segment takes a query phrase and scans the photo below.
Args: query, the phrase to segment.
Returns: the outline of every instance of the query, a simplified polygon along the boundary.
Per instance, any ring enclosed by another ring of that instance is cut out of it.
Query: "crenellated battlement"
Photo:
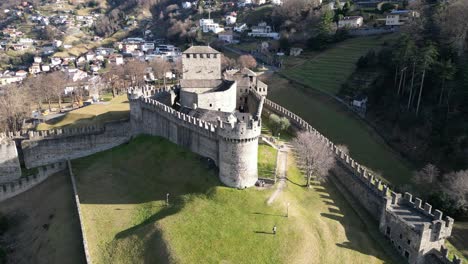
[[[443,220],[443,214],[440,210],[436,209],[432,211],[432,206],[427,203],[423,203],[422,199],[418,198],[413,198],[413,195],[411,193],[405,192],[402,198],[396,196],[396,193],[391,196],[396,198],[392,199],[392,205],[398,205],[407,206],[414,209],[417,212],[425,216],[428,221],[428,224],[424,226],[426,229],[430,229],[434,234],[436,240],[446,238],[450,236],[453,226],[454,222],[453,218],[446,216]]]
[[[211,123],[205,121],[201,119],[187,115],[176,110],[156,100],[148,98],[141,97],[137,99],[142,108],[147,109],[151,111],[156,112],[168,118],[175,119],[182,124],[186,125],[198,130],[204,130],[212,133],[216,132],[216,126]]]
[[[29,175],[10,182],[6,183],[0,185],[0,201],[2,201],[19,194],[35,186],[43,181],[53,174],[66,169],[66,162],[59,162],[57,163],[51,164],[44,166],[38,167],[38,172],[33,175]]]
[[[445,264],[461,264],[462,262],[462,260],[455,255],[454,254],[453,259],[450,259],[448,255],[448,249],[442,245],[440,249],[440,255],[441,261]]]

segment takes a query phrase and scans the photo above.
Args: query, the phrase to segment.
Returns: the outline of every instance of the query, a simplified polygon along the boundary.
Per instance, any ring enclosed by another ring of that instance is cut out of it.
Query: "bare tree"
[[[425,165],[422,169],[414,173],[413,180],[415,183],[420,184],[430,184],[437,180],[439,176],[439,170],[435,165],[428,163],[430,164]]]
[[[171,70],[171,65],[169,62],[162,58],[156,58],[156,59],[152,61],[150,65],[156,76],[157,79],[158,77],[158,84],[160,79],[163,79],[164,83],[164,87],[166,87],[166,73]]]
[[[52,89],[47,76],[47,75],[42,74],[44,75],[39,75],[35,77],[29,77],[25,82],[25,87],[26,85],[29,89],[34,98],[37,102],[40,110],[41,108],[42,110],[42,105],[45,101],[48,105],[48,108],[50,112],[51,110],[51,102],[55,95],[54,90]]]
[[[461,208],[468,206],[468,170],[460,170],[462,171],[448,173],[443,176],[446,190],[447,194],[455,201],[457,202],[457,206]]]
[[[45,78],[45,82],[48,83],[51,91],[54,95],[54,97],[58,99],[59,109],[60,113],[62,110],[62,99],[64,92],[64,90],[66,86],[69,81],[68,75],[65,73],[60,71],[56,71],[46,75]]]
[[[331,168],[335,166],[336,161],[334,155],[331,150],[324,141],[314,134],[307,132],[302,132],[297,135],[297,137],[291,142],[298,156],[299,163],[304,169],[306,173],[307,179],[307,187],[310,187],[311,179],[314,176],[317,180],[321,182],[326,181],[328,173]]]
[[[251,55],[243,55],[239,57],[238,61],[241,66],[247,68],[255,68],[257,66],[257,62],[255,58]]]
[[[124,70],[122,66],[117,66],[119,65],[112,64],[110,67],[109,71],[103,74],[103,77],[105,82],[108,86],[109,87],[112,93],[113,98],[114,97],[119,94],[122,89],[124,89],[125,85],[124,78]]]
[[[127,80],[128,79],[129,79],[131,86],[134,87],[140,86],[144,84],[145,80],[144,81],[144,77],[146,74],[147,64],[144,62],[137,60],[133,60],[128,62],[124,65],[124,70],[123,72]]]
[[[16,131],[21,129],[24,119],[27,118],[30,110],[30,100],[28,97],[28,93],[24,87],[19,87],[16,85],[9,85],[3,88],[3,93],[0,94],[0,130],[7,131]]]

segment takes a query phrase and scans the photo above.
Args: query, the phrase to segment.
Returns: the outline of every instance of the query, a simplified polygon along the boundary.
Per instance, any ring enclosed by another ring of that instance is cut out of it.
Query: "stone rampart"
[[[128,121],[119,121],[117,122],[107,123],[101,126],[93,126],[77,128],[61,129],[34,132],[32,131],[28,133],[28,138],[21,142],[21,146],[23,151],[24,161],[26,168],[32,168],[63,161],[70,159],[74,159],[86,156],[112,148],[126,142],[130,139],[130,125]]]
[[[2,201],[12,197],[32,188],[33,187],[42,182],[46,179],[51,175],[58,172],[66,169],[66,162],[59,162],[57,163],[44,166],[38,168],[38,173],[34,175],[23,177],[5,184],[0,184],[0,201]]]
[[[331,173],[339,182],[370,214],[379,224],[380,231],[390,239],[401,255],[407,258],[409,263],[425,263],[425,257],[431,252],[439,252],[438,249],[443,245],[445,238],[450,236],[454,220],[448,216],[442,221],[442,213],[439,209],[432,211],[432,206],[427,203],[423,204],[421,199],[417,198],[413,200],[411,194],[405,192],[403,199],[401,194],[393,192],[378,178],[340,149],[336,145],[301,118],[288,110],[269,100],[264,101],[264,110],[267,114],[274,113],[287,118],[296,129],[307,131],[316,135],[329,146],[335,155],[339,165]],[[446,258],[435,259],[436,263],[453,263]],[[459,259],[454,258],[454,263],[458,263]]]
[[[5,137],[6,138],[0,138],[0,184],[11,181],[16,180],[21,177],[21,168],[15,141],[9,138]]]

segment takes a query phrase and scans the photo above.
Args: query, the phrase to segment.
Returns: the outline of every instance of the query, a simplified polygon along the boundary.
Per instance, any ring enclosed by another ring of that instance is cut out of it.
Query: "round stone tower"
[[[261,132],[260,120],[255,120],[251,119],[246,122],[235,122],[219,124],[218,128],[219,144],[219,177],[222,182],[229,187],[244,188],[254,186],[258,179],[258,170],[257,166],[258,154],[258,138]]]

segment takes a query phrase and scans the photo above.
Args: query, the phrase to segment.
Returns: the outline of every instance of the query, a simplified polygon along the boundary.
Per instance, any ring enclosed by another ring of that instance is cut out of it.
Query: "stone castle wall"
[[[28,190],[42,182],[46,179],[51,175],[58,172],[66,169],[66,162],[58,162],[58,163],[46,165],[47,166],[42,166],[38,168],[38,173],[33,175],[19,178],[8,183],[0,184],[0,201],[2,201]]]
[[[49,130],[51,131],[30,132],[27,139],[21,141],[21,147],[23,151],[24,161],[26,168],[33,168],[63,161],[70,159],[74,159],[86,156],[112,148],[126,142],[130,139],[130,123],[126,121],[107,123],[101,126],[93,126],[80,128]]]
[[[379,179],[370,173],[361,165],[355,161],[348,155],[340,150],[335,144],[316,130],[300,117],[270,100],[265,100],[264,110],[267,114],[274,113],[287,118],[295,128],[315,134],[325,142],[335,154],[339,166],[332,171],[332,182],[339,185],[339,189],[345,188],[370,214],[379,224],[380,231],[387,237],[402,256],[407,258],[408,262],[414,264],[425,263],[429,259],[434,263],[459,263],[456,256],[453,261],[448,260],[446,252],[439,250],[443,244],[445,238],[450,236],[454,220],[447,216],[442,221],[442,212],[438,210],[432,211],[432,206],[426,203],[422,207],[422,200],[418,198],[413,200],[411,194],[406,192],[402,200],[401,194],[393,192]],[[421,214],[425,221],[423,227],[415,227],[414,223],[406,221],[395,214],[400,206],[405,206],[411,216]],[[389,227],[391,232],[386,232]],[[445,254],[445,258],[440,256]]]
[[[0,183],[8,182],[19,179],[21,176],[21,170],[20,163],[16,146],[15,142],[11,139],[6,137],[0,137]]]
[[[212,80],[221,79],[221,54],[183,54],[182,60],[183,72],[183,79],[191,79],[189,80],[201,79]]]

